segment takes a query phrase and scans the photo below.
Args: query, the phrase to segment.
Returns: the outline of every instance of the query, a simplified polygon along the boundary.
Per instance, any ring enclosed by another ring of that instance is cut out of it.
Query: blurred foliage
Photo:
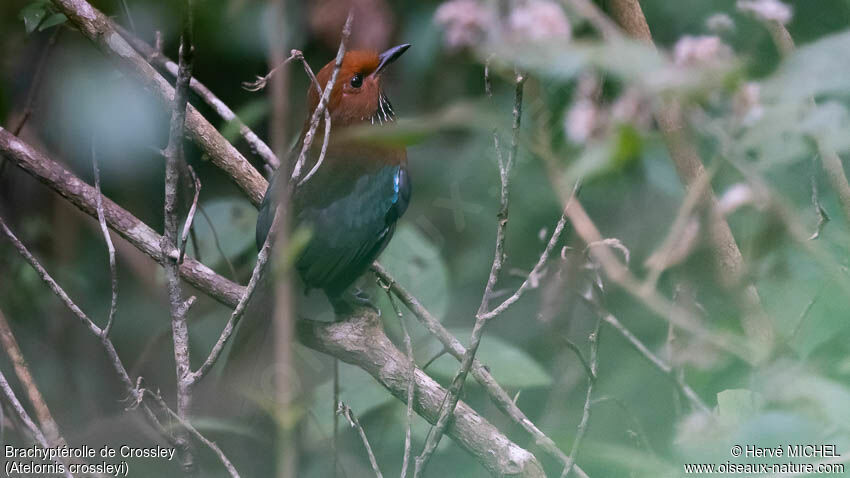
[[[649,273],[645,261],[661,245],[687,196],[651,116],[669,100],[678,101],[721,204],[741,185],[751,194],[727,217],[777,334],[777,350],[768,362],[753,366],[677,329],[616,286],[605,281],[605,306],[656,354],[671,362],[712,411],[694,411],[672,382],[638,354],[617,331],[602,324],[593,411],[577,463],[592,477],[681,475],[683,462],[757,462],[729,455],[731,445],[835,444],[845,460],[850,454],[850,262],[850,228],[819,160],[815,140],[845,156],[850,150],[850,2],[845,0],[793,1],[789,30],[800,48],[783,61],[763,23],[737,9],[734,0],[642,0],[658,49],[630,41],[602,44],[589,24],[566,8],[571,40],[517,37],[515,33],[481,35],[473,45],[453,49],[435,18],[439,1],[356,0],[363,14],[353,37],[354,46],[384,47],[403,42],[414,45],[389,71],[384,84],[400,120],[391,127],[351,132],[384,143],[408,145],[414,200],[380,261],[462,341],[467,342],[492,260],[500,184],[491,131],[497,130],[503,149],[509,145],[514,66],[528,74],[518,157],[512,176],[506,266],[497,291],[503,299],[519,286],[538,258],[561,212],[557,188],[568,193],[577,179],[584,178],[579,198],[605,237],[618,238],[630,251],[630,268],[641,278]],[[94,144],[102,167],[103,193],[161,231],[163,163],[158,152],[167,140],[168,112],[132,79],[124,76],[44,0],[0,2],[0,125],[9,130],[20,121],[43,54],[43,74],[22,137],[91,183],[91,149]],[[529,417],[568,453],[585,401],[586,372],[564,339],[577,343],[587,357],[587,339],[599,317],[581,298],[592,276],[583,244],[569,227],[535,287],[487,328],[478,356]],[[154,436],[137,414],[125,412],[125,394],[94,337],[82,328],[5,240],[0,240],[0,302],[66,439],[73,445],[150,444]],[[97,224],[11,164],[0,169],[0,212],[84,310],[102,324],[110,305],[107,255]],[[273,4],[251,0],[208,0],[197,6],[195,74],[264,139],[270,138],[268,98],[242,89],[240,83],[266,73]],[[163,275],[159,268],[119,239],[119,307],[112,339],[129,369],[173,401],[173,359]],[[200,212],[195,219],[198,248],[188,251],[228,278],[227,258],[244,284],[254,263],[254,210],[234,186],[193,146],[188,157],[203,183]],[[736,293],[718,280],[703,227],[686,255],[658,278],[658,291],[698,314],[710,329],[743,336]],[[298,345],[299,477],[331,477],[332,360]],[[360,418],[386,476],[401,467],[406,408],[363,371],[341,363],[341,398]],[[214,413],[218,392],[201,388],[195,425],[228,451],[245,476],[268,476],[273,455],[268,426],[223,418]],[[334,56],[342,19],[328,13],[329,1],[286,3],[283,51],[300,48],[315,70]],[[176,58],[180,2],[126,0],[136,33],[149,42],[161,30],[165,55]],[[461,397],[542,461],[549,476],[558,476],[561,468],[492,405],[482,388],[470,378]],[[230,312],[201,294],[190,315],[194,367],[200,364]],[[729,51],[706,62],[677,58],[676,44],[683,36],[713,35],[707,19],[722,12],[733,26],[715,33]],[[486,472],[461,449],[445,439],[428,468],[429,476],[486,476]],[[338,457],[349,478],[372,475],[357,432],[342,424]],[[306,77],[295,67],[289,69],[289,113],[283,137],[294,142],[305,117]],[[438,343],[403,309],[420,367],[442,352]],[[401,346],[403,332],[383,289],[370,287],[390,337]],[[255,165],[262,166],[234,128],[193,97],[192,101]],[[131,476],[174,476],[178,465],[154,460],[131,461]],[[445,386],[458,364],[445,354],[430,364],[426,371]],[[132,26],[120,2],[97,1],[93,4],[127,28]],[[480,1],[503,22],[525,2]],[[818,206],[830,217],[817,240],[799,240],[793,231],[815,232]],[[202,450],[203,476],[224,476],[215,457]],[[414,452],[420,451],[429,427],[414,416]],[[485,93],[484,63],[489,63],[493,97]],[[599,80],[596,89],[581,91],[589,75]],[[0,367],[9,378],[13,368],[4,355]],[[2,439],[18,443],[21,438],[6,430]]]

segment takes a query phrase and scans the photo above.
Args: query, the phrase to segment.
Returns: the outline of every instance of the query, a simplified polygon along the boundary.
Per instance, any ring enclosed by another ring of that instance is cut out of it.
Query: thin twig
[[[810,176],[811,192],[811,201],[817,217],[817,222],[815,230],[809,238],[809,240],[814,240],[819,238],[825,226],[831,219],[821,204],[819,198],[819,194],[817,180],[814,173]]]
[[[711,411],[697,394],[684,380],[676,371],[674,367],[656,355],[645,345],[612,314],[602,311],[602,317],[604,321],[610,325],[616,330],[646,359],[672,381],[679,390],[689,401],[694,409],[707,413]]]
[[[562,0],[563,3],[570,7],[583,17],[597,30],[604,40],[609,41],[620,40],[624,37],[616,24],[591,0]]]
[[[438,359],[447,353],[447,351],[445,347],[443,347],[440,351],[436,353],[422,365],[422,370],[426,370]]]
[[[172,86],[143,56],[136,52],[114,27],[109,19],[86,0],[51,0],[54,6],[68,17],[69,23],[76,27],[82,35],[94,43],[113,60],[117,68],[127,76],[139,80],[143,86],[157,97],[162,105],[166,106],[169,110],[173,107],[175,92]],[[268,182],[220,132],[193,107],[189,105],[186,112],[186,131],[192,139],[208,156],[213,164],[225,171],[228,178],[235,182],[255,206],[260,204],[268,187]]]
[[[248,144],[252,152],[256,154],[272,169],[279,167],[280,163],[272,149],[238,117],[235,112],[202,83],[193,77],[190,81],[190,88],[226,122],[236,124],[242,137]],[[146,58],[154,65],[166,70],[172,77],[176,77],[178,70],[178,65],[165,56],[161,52],[119,25],[114,26],[134,49]]]
[[[640,444],[649,452],[655,456],[655,453],[648,439],[646,431],[637,417],[631,410],[625,401],[619,398],[611,396],[602,396],[591,401],[591,406],[595,407],[599,404],[609,402],[616,404],[621,409],[622,409],[632,422],[635,429],[633,433],[639,438]]]
[[[562,463],[566,464],[568,457],[558,447],[553,440],[545,434],[519,409],[510,396],[493,377],[489,369],[475,358],[470,372],[488,394],[495,405],[513,421],[527,431],[534,439],[536,444]],[[462,360],[466,353],[466,349],[457,338],[450,334],[440,322],[423,306],[419,300],[397,282],[379,263],[375,262],[371,268],[382,282],[389,285],[391,292],[410,310],[423,326],[443,344],[444,349],[440,354],[449,353],[458,361]],[[578,473],[580,469],[577,465],[574,469]]]
[[[46,449],[50,447],[49,443],[42,432],[30,417],[21,403],[15,395],[10,385],[1,370],[0,372],[0,390],[14,411],[16,415],[24,424],[37,442],[41,447]],[[63,475],[69,478],[73,478],[73,475],[66,469]],[[57,460],[56,463],[62,463]]]
[[[377,314],[370,309],[359,309],[356,313],[332,323],[304,320],[296,320],[299,341],[312,349],[335,356],[366,371],[400,400],[406,400],[408,379],[407,358],[387,337]],[[545,476],[539,462],[534,455],[516,444],[464,402],[460,401],[453,415],[452,426],[447,429],[447,434],[453,438],[458,445],[468,451],[493,475],[532,478],[541,478]],[[430,423],[434,423],[440,414],[441,402],[446,390],[418,368],[415,373],[416,393],[413,401],[414,411]]]
[[[261,90],[265,88],[268,82],[279,69],[290,62],[296,60],[301,63],[312,84],[316,89],[318,94],[323,98],[323,93],[322,88],[317,78],[307,62],[303,54],[300,50],[294,49],[290,51],[290,56],[270,71],[263,77],[259,77],[253,82],[243,82],[243,88],[253,92]],[[296,183],[299,187],[308,181],[318,170],[321,166],[325,157],[329,141],[331,126],[331,119],[329,111],[326,107],[323,112],[324,122],[324,131],[322,148],[318,159],[310,171]],[[343,41],[347,38],[344,31]],[[332,78],[335,78],[337,73],[335,72]]]
[[[763,361],[769,356],[775,341],[775,332],[773,323],[765,311],[755,285],[747,279],[746,264],[727,220],[719,215],[712,215],[707,233],[712,251],[712,257],[723,285],[734,295],[745,311],[741,316],[741,324],[748,338],[755,344],[752,355],[755,361]],[[687,124],[679,101],[674,100],[661,105],[655,116],[680,180],[688,189],[702,181],[706,173],[699,151],[687,135]],[[654,41],[639,0],[610,0],[609,7],[612,15],[626,33],[635,39],[654,47]],[[713,209],[717,199],[710,185],[700,199],[702,203]]]
[[[36,271],[41,278],[65,304],[89,329],[93,333],[97,336],[102,336],[102,330],[84,313],[76,305],[59,285],[53,279],[38,261],[23,244],[10,229],[2,218],[0,218],[0,226],[7,237],[18,251]]]
[[[169,141],[164,151],[166,162],[165,180],[164,233],[162,244],[162,252],[164,256],[178,245],[177,199],[180,164],[185,161],[183,143],[193,56],[192,33],[192,0],[185,0],[179,51],[179,66],[175,86],[174,102],[170,125]],[[188,326],[186,319],[186,308],[182,295],[179,273],[180,253],[175,261],[166,261],[165,265],[176,370],[177,413],[183,420],[189,416],[192,399],[192,388]],[[176,438],[184,472],[193,476],[197,473],[197,467],[194,461],[194,455],[185,430],[178,430]]]
[[[580,238],[587,244],[599,243],[598,247],[589,248],[590,254],[601,266],[607,277],[635,297],[656,314],[674,325],[710,342],[711,344],[748,362],[756,362],[757,355],[750,345],[735,334],[710,330],[702,324],[702,320],[690,311],[671,302],[654,289],[647,289],[617,257],[608,245],[603,242],[603,237],[597,227],[573,193],[566,194],[558,183],[553,184],[556,193],[560,195],[562,203],[566,204],[565,213]],[[557,177],[553,154],[542,154],[547,167],[552,171],[550,178]]]
[[[192,229],[195,213],[198,206],[199,195],[201,188],[201,182],[194,170],[189,164],[187,167],[188,171],[193,181],[194,187],[193,201],[188,212],[180,239],[180,243],[178,264],[182,264],[184,257],[186,248],[188,241],[187,241],[189,234]]]
[[[592,391],[598,375],[598,346],[601,321],[601,316],[596,322],[593,331],[588,338],[590,345],[590,350],[588,382],[582,416],[570,451],[568,462],[565,466],[560,476],[561,478],[565,478],[573,468],[577,454],[587,430],[591,411]]]
[[[338,75],[342,65],[346,50],[346,44],[351,32],[351,26],[353,22],[353,9],[348,14],[345,24],[342,31],[342,35],[333,70],[330,78],[325,86],[324,90],[316,107],[312,114],[309,127],[304,136],[302,147],[297,160],[292,171],[291,180],[298,182],[301,178],[301,170],[306,160],[307,153],[311,148],[315,133],[324,112],[327,107],[331,92],[335,86]]]
[[[63,29],[60,25],[53,32],[48,40],[48,42],[41,53],[35,70],[25,102],[22,114],[16,126],[12,127],[12,131],[15,136],[19,135],[24,126],[32,114],[34,101],[40,85],[44,66],[50,51],[55,43],[60,31]],[[5,157],[0,156],[0,178],[2,178],[8,162]]]
[[[331,127],[331,120],[330,113],[326,107],[324,114],[324,131],[322,148],[319,157],[314,165],[305,177],[298,182],[299,186],[307,182],[318,170],[321,166],[326,156],[327,149],[329,142],[329,138]],[[300,59],[305,71],[310,78],[318,93],[321,95],[322,91],[321,87],[314,73],[300,52],[298,52],[300,55]]]
[[[94,187],[90,186],[60,164],[52,160],[6,130],[0,127],[0,152],[13,163],[52,190],[56,192],[82,211],[96,219],[97,215],[97,193]],[[175,249],[164,258],[161,247],[162,237],[148,225],[112,201],[107,197],[103,197],[103,207],[107,225],[137,249],[158,263],[177,259],[179,252]],[[243,287],[213,272],[210,268],[188,256],[180,266],[181,277],[194,287],[207,293],[210,297],[231,308],[235,307],[244,293]]]
[[[252,297],[265,271],[270,255],[272,240],[272,234],[268,234],[265,242],[258,255],[256,264],[253,270],[252,275],[243,295],[239,302],[234,309],[230,317],[218,339],[212,348],[209,355],[201,366],[194,372],[189,373],[187,380],[192,386],[205,376],[218,360],[226,344],[242,317],[246,308]],[[277,212],[272,224],[272,231],[275,227],[275,223],[278,219]]]
[[[580,349],[573,341],[566,337],[561,337],[567,347],[575,353],[586,373],[588,377],[593,377],[594,374],[590,365],[584,357]]]
[[[61,288],[38,261],[8,227],[0,216],[0,227],[15,247],[39,275],[42,279],[65,304],[67,308],[83,322],[93,334],[99,338],[107,354],[112,365],[128,393],[128,400],[137,405],[141,404],[146,417],[170,444],[177,446],[176,442],[167,429],[163,427],[153,412],[144,402],[144,394],[140,386],[141,377],[135,382],[131,380],[110,338],[102,333],[101,329],[72,301],[65,291]],[[195,298],[191,297],[183,306],[184,308],[194,302]]]
[[[200,441],[216,454],[232,478],[239,478],[239,474],[233,465],[216,443],[208,439],[202,434],[188,421],[175,412],[168,406],[159,393],[154,394],[152,391],[145,389],[144,392],[151,396],[156,402],[162,410],[166,411],[171,417],[175,419],[187,430]]]
[[[333,457],[333,475],[335,478],[337,472],[339,457],[338,452],[339,416],[336,412],[339,406],[340,389],[339,360],[338,358],[334,357],[333,362],[333,409],[331,410],[333,418],[333,435],[332,439]]]
[[[361,440],[365,447],[370,461],[371,466],[377,478],[382,478],[382,474],[380,470],[375,457],[364,430],[357,418],[350,408],[344,402],[338,402],[337,414],[342,415],[348,422],[351,427],[356,429],[360,436]]]
[[[14,135],[19,135],[32,113],[35,99],[40,87],[45,64],[51,50],[55,44],[62,27],[60,26],[53,31],[48,40],[39,57],[33,77],[30,83],[30,87],[26,98],[22,115],[17,124],[11,129]]]
[[[407,392],[406,422],[405,441],[402,467],[400,477],[405,478],[407,474],[411,452],[411,439],[412,411],[415,381],[415,371],[416,367],[414,359],[414,353],[408,329],[402,312],[398,306],[390,290],[390,285],[381,283],[379,278],[379,285],[383,288],[398,319],[403,332],[405,349],[409,364],[410,371]]]
[[[115,248],[108,230],[106,223],[103,205],[103,197],[100,185],[100,172],[97,158],[95,140],[95,134],[92,138],[91,150],[92,164],[94,176],[95,188],[97,192],[96,198],[97,210],[97,218],[107,247],[111,282],[111,300],[108,315],[107,323],[103,331],[104,336],[108,336],[113,324],[114,318],[117,311],[118,281]]]
[[[213,241],[220,256],[222,257],[226,264],[233,280],[237,280],[237,272],[232,262],[224,250],[221,243],[214,223],[201,204],[198,204],[198,210],[204,218],[208,225],[213,238]],[[197,255],[199,251],[195,251]]]
[[[137,32],[136,31],[136,27],[132,16],[129,10],[126,0],[120,0],[121,5],[124,13],[127,18],[128,22],[133,33]]]
[[[484,327],[488,319],[486,315],[494,287],[498,279],[506,257],[504,248],[506,227],[508,220],[510,173],[515,160],[518,148],[518,140],[522,114],[522,101],[525,76],[518,72],[515,77],[515,97],[513,113],[513,132],[510,151],[507,160],[503,159],[500,149],[497,148],[497,154],[500,177],[500,208],[497,216],[498,220],[495,252],[491,269],[473,327],[469,345],[458,369],[447,391],[444,407],[436,424],[429,434],[422,452],[415,460],[414,478],[421,477],[425,467],[438,446],[448,424],[448,420],[457,404],[462,388],[472,364],[483,334]]]

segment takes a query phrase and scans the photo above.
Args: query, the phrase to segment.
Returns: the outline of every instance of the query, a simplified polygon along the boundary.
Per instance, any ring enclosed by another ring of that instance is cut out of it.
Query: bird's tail
[[[231,340],[229,352],[225,358],[217,384],[222,400],[227,401],[222,408],[230,415],[245,417],[260,412],[260,404],[264,403],[264,398],[272,397],[274,392],[273,341],[273,314],[275,302],[273,282],[267,273],[261,280]]]

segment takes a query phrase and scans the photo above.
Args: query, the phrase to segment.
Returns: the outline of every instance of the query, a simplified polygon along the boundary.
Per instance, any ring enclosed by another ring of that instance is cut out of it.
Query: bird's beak
[[[379,64],[374,73],[375,74],[379,73],[388,65],[393,62],[403,54],[410,46],[410,44],[403,44],[391,48],[387,50],[379,55]]]

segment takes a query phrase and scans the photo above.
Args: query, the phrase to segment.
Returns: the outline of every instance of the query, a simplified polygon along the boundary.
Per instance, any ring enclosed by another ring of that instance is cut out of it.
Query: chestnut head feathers
[[[381,75],[385,67],[399,57],[409,48],[410,44],[402,44],[379,54],[373,51],[355,50],[346,53],[329,100],[328,109],[330,113],[333,126],[346,126],[364,122],[381,123],[392,120],[393,116],[392,107],[382,91],[381,82]],[[335,61],[330,61],[317,73],[317,79],[323,90],[329,81],[335,66]],[[311,113],[319,103],[319,94],[312,85],[308,91],[308,100]]]

